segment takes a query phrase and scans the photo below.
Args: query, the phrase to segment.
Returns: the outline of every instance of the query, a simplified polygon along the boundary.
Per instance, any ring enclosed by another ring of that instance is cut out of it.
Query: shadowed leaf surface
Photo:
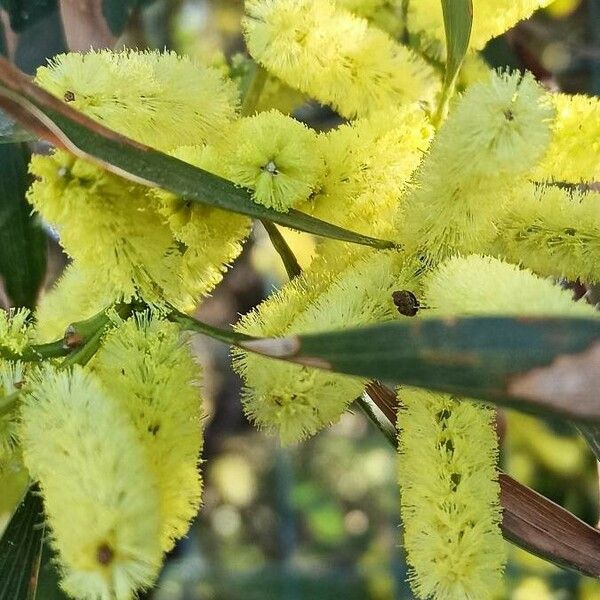
[[[0,598],[8,600],[29,600],[35,596],[44,529],[43,525],[42,504],[42,499],[35,491],[29,490],[13,516],[0,542]]]

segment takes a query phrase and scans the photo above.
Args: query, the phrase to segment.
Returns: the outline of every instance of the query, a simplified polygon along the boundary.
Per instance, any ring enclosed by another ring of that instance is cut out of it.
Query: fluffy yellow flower
[[[318,193],[301,205],[301,209],[319,218],[359,232],[384,238],[394,235],[394,217],[402,209],[404,192],[412,174],[419,164],[428,147],[433,134],[433,128],[423,109],[415,103],[401,108],[377,113],[368,118],[360,119],[319,136],[319,146],[325,160],[325,174]],[[339,242],[321,242],[321,246],[329,248],[335,253],[341,252]]]
[[[237,330],[256,335],[284,335],[296,333],[309,333],[355,326],[392,319],[398,314],[392,300],[392,294],[397,285],[406,286],[414,269],[405,265],[405,257],[398,253],[383,253],[361,250],[348,262],[346,267],[327,265],[324,259],[318,259],[304,275],[288,284],[243,319],[237,326]],[[278,432],[283,443],[292,443],[312,435],[339,418],[352,401],[361,393],[365,382],[358,378],[345,376],[289,363],[277,362],[239,350],[234,350],[234,367],[244,378],[246,386],[243,397],[244,407],[251,420],[259,427]]]
[[[596,182],[600,180],[600,103],[598,99],[582,95],[550,94],[549,97],[556,111],[556,115],[552,125],[552,141],[541,163],[534,173],[536,179],[576,183],[583,182]]]
[[[250,0],[246,3],[247,15],[243,23],[247,43],[250,53],[258,62],[289,85],[325,104],[329,104],[343,116],[350,118],[415,100],[432,101],[438,86],[433,70],[428,64],[407,48],[396,43],[384,32],[369,25],[367,21],[337,8],[330,0]]]
[[[446,395],[413,388],[400,388],[397,393],[404,408],[398,413],[399,446],[398,473],[401,490],[401,512],[404,531],[404,544],[408,557],[411,585],[418,598],[437,600],[489,600],[500,582],[506,551],[499,528],[501,512],[498,500],[499,488],[495,467],[498,453],[493,410]]]
[[[335,0],[336,6],[347,10],[359,16],[367,19],[370,23],[394,36],[401,30],[404,23],[402,12],[402,4],[403,0]]]
[[[158,210],[166,220],[171,232],[177,243],[178,253],[181,257],[180,288],[179,298],[174,303],[178,308],[189,309],[193,308],[199,299],[210,292],[222,279],[224,273],[241,252],[243,243],[250,231],[251,220],[247,217],[208,206],[190,202],[160,190],[153,190],[153,194],[158,200]],[[227,177],[226,165],[220,153],[213,146],[185,146],[175,150],[170,154],[183,161],[211,172],[222,177]]]
[[[21,411],[22,423],[20,433],[25,463],[33,479],[38,481],[44,498],[45,513],[51,529],[51,543],[58,556],[63,588],[70,596],[82,600],[131,600],[136,592],[151,585],[157,576],[161,560],[161,550],[159,538],[160,514],[155,482],[149,470],[145,453],[133,426],[118,403],[102,389],[95,378],[77,366],[71,372],[46,369],[31,383]]]
[[[570,280],[579,280],[591,283],[600,281],[600,194],[593,192],[583,193],[571,191],[554,186],[538,187],[532,185],[523,189],[499,223],[497,239],[492,247],[494,254],[523,265],[544,276],[564,277]]]
[[[433,264],[454,253],[469,253],[479,251],[495,237],[495,218],[502,213],[518,182],[522,181],[544,152],[550,139],[548,121],[552,111],[543,102],[542,91],[531,75],[493,73],[488,81],[473,85],[454,105],[447,120],[434,140],[430,152],[415,177],[414,188],[406,197],[404,213],[399,216],[399,241],[405,243],[408,251],[423,256],[426,262]]]
[[[306,200],[316,189],[324,172],[324,164],[318,148],[316,133],[301,123],[277,111],[273,110],[242,119],[234,126],[228,138],[225,150],[226,170],[228,178],[243,186],[251,188],[256,202],[282,212],[286,212],[300,202]]]
[[[145,188],[126,181],[63,151],[57,151],[49,156],[34,156],[29,169],[37,178],[28,191],[28,199],[36,210],[59,230],[61,244],[82,269],[94,272],[101,278],[115,300],[127,300],[140,295],[150,302],[160,302],[163,296],[176,297],[180,288],[174,263],[177,257],[171,232],[145,195]]]
[[[198,511],[201,493],[201,481],[198,469],[202,444],[202,433],[200,420],[202,416],[202,403],[196,386],[200,375],[199,367],[195,364],[188,347],[180,338],[179,328],[175,324],[145,315],[125,321],[109,332],[99,352],[93,360],[91,367],[101,380],[104,386],[134,424],[138,438],[146,450],[150,467],[154,476],[159,497],[161,547],[165,551],[170,550],[177,539],[186,534],[190,521]]]
[[[203,66],[173,52],[123,50],[119,52],[100,50],[83,54],[77,53],[61,54],[52,59],[48,66],[38,68],[36,82],[53,94],[100,123],[149,146],[165,151],[187,144],[196,144],[215,138],[235,117],[238,99],[235,85],[224,78],[219,70]]]
[[[431,273],[425,276],[423,284],[423,302],[432,309],[427,315],[469,315],[480,314],[577,316],[590,318],[598,315],[594,307],[584,302],[573,302],[572,291],[561,289],[550,280],[539,277],[527,269],[521,269],[517,266],[488,256],[472,255],[465,257],[455,257],[443,263]]]

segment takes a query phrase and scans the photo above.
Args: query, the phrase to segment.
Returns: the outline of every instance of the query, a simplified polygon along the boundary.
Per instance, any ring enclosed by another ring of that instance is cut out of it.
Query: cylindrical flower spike
[[[528,18],[538,9],[549,5],[554,0],[473,0],[473,23],[469,47],[474,50],[482,50],[489,40],[502,34],[522,20]],[[422,39],[422,44],[430,49],[439,56],[445,51],[445,36],[442,6],[440,0],[418,0],[408,3],[407,28],[410,33]]]
[[[29,169],[37,179],[29,189],[27,197],[35,209],[59,230],[61,244],[81,269],[93,272],[104,281],[104,285],[114,300],[128,300],[139,295],[149,302],[177,299],[180,287],[177,275],[178,257],[171,232],[146,196],[145,188],[128,182],[66,152],[58,151],[49,156],[33,156]]]
[[[189,523],[198,511],[201,493],[199,466],[202,438],[201,422],[202,405],[197,386],[200,375],[199,367],[195,363],[186,344],[181,339],[179,329],[175,324],[145,315],[125,321],[109,332],[99,352],[91,363],[91,367],[134,424],[138,438],[144,446],[157,487],[159,496],[161,546],[164,551],[170,551],[176,540],[187,533]]]
[[[138,141],[163,151],[187,144],[198,144],[218,137],[223,130],[235,117],[238,99],[235,83],[226,80],[218,69],[205,67],[173,52],[143,51],[126,50],[119,52],[104,50],[95,52],[62,54],[51,60],[48,66],[38,68],[35,81],[51,93],[102,124]]]
[[[498,225],[498,238],[491,248],[494,254],[523,265],[544,276],[562,277],[591,283],[600,281],[600,195],[596,192],[583,193],[554,186],[531,186],[524,187]]]
[[[549,98],[557,113],[552,124],[552,141],[541,163],[533,173],[533,177],[539,180],[576,183],[585,182],[598,182],[600,178],[600,101],[596,98],[580,95],[550,94]]]
[[[391,296],[399,279],[409,285],[413,269],[405,264],[406,258],[397,252],[375,253],[371,251],[359,251],[355,259],[342,270],[330,269],[331,275],[318,275],[320,269],[327,270],[327,262],[320,260],[308,270],[313,274],[304,275],[288,284],[238,323],[237,329],[249,334],[276,335],[314,332],[353,326],[393,319],[398,315]],[[312,435],[324,427],[338,420],[346,408],[362,391],[365,382],[359,378],[349,377],[289,363],[275,363],[257,355],[234,350],[234,368],[245,378],[244,405],[246,413],[259,427],[278,432],[284,443],[292,443]],[[315,286],[307,285],[310,280],[314,280]]]
[[[158,573],[162,555],[159,536],[160,514],[155,481],[148,467],[147,457],[134,428],[121,406],[103,390],[96,379],[78,366],[71,371],[43,370],[28,386],[28,393],[22,407],[20,434],[25,462],[32,478],[38,481],[44,498],[45,513],[51,529],[51,544],[56,552],[62,578],[61,586],[71,596],[79,600],[131,600],[137,591],[151,586]]]
[[[473,85],[455,104],[447,120],[433,142],[430,153],[415,176],[414,188],[405,200],[404,214],[399,217],[399,241],[405,244],[408,251],[423,256],[426,263],[434,264],[453,254],[481,251],[496,236],[495,220],[503,211],[517,183],[522,181],[544,152],[550,139],[548,121],[552,111],[543,101],[542,91],[531,75],[494,73],[489,81]]]
[[[438,87],[434,73],[430,66],[409,49],[396,43],[384,32],[368,25],[367,21],[338,8],[329,0],[249,0],[246,5],[248,15],[243,24],[250,54],[262,65],[289,85],[325,104],[330,105],[344,117],[351,118],[417,100],[432,101]]]
[[[299,208],[322,219],[360,232],[385,238],[394,234],[394,217],[402,208],[403,199],[402,194],[428,147],[433,134],[433,128],[427,116],[420,106],[413,104],[397,109],[376,113],[368,118],[360,119],[319,136],[319,146],[325,160],[325,173],[319,191]],[[335,250],[339,251],[339,242],[335,242]]]
[[[398,394],[404,407],[398,418],[400,448],[399,473],[405,545],[412,570],[411,580],[418,597],[441,600],[470,598],[480,600],[491,598],[501,576],[505,553],[499,528],[500,512],[495,468],[498,449],[493,425],[494,411],[480,405],[448,395],[401,387]],[[593,306],[572,301],[570,292],[515,266],[490,257],[472,255],[448,259],[423,279],[422,301],[429,309],[424,317],[487,314],[597,316]]]
[[[506,553],[499,527],[501,512],[498,500],[499,490],[495,466],[498,452],[493,411],[476,404],[445,395],[414,388],[399,388],[398,395],[403,407],[398,414],[399,446],[398,471],[401,490],[401,511],[404,533],[404,543],[408,556],[411,586],[418,598],[436,600],[490,600],[500,582]]]

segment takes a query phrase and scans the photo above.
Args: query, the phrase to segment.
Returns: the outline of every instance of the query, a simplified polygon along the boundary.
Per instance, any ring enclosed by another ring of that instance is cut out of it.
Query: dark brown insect
[[[79,347],[83,344],[85,340],[81,334],[77,331],[73,325],[69,325],[64,335],[63,340],[63,347],[66,349],[71,349]]]
[[[72,102],[76,100],[74,92],[67,90],[64,94],[64,96],[63,97],[65,102]]]
[[[413,317],[417,314],[420,307],[419,301],[413,292],[407,290],[393,291],[392,298],[394,303],[400,314],[409,317]]]

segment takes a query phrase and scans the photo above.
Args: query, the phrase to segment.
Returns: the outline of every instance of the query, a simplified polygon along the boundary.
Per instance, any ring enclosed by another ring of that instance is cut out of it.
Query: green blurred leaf
[[[60,578],[54,560],[54,555],[46,540],[43,544],[40,563],[37,593],[34,600],[68,600],[69,597],[61,590],[59,584]]]
[[[29,177],[27,169],[28,155],[23,146],[13,144],[0,146],[0,249],[0,274],[5,292],[11,305],[34,308],[45,275],[47,246],[46,236],[37,219],[31,215],[31,208],[24,197],[29,184]]]
[[[276,339],[240,342],[241,347],[270,356],[337,372],[398,384],[411,385],[508,406],[516,409],[555,414],[578,421],[600,421],[600,321],[592,319],[564,318],[520,318],[486,317],[478,318],[395,321],[348,330]]]
[[[0,58],[0,95],[2,107],[29,129],[57,146],[93,162],[122,177],[147,186],[163,188],[189,201],[212,206],[321,236],[348,242],[380,248],[388,248],[396,246],[391,242],[373,238],[330,224],[295,210],[283,213],[265,207],[253,201],[249,191],[229,181],[170,156],[146,147],[103,127],[52,96],[27,79],[6,60]]]
[[[0,6],[6,10],[9,16],[10,24],[13,31],[18,32],[22,31],[47,14],[55,9],[57,5],[57,0],[0,0]]]
[[[38,493],[33,490],[29,490],[13,516],[0,542],[0,598],[8,600],[29,600],[35,597],[44,529],[43,525],[42,500]]]

